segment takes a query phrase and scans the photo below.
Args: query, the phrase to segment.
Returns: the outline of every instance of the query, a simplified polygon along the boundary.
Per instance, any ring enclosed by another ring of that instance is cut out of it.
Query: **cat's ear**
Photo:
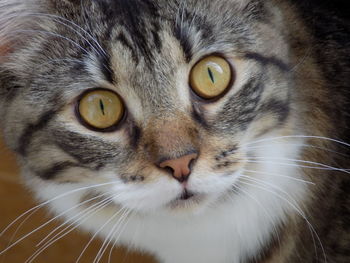
[[[238,11],[240,11],[247,14],[253,14],[258,13],[263,11],[264,7],[264,1],[258,0],[233,0],[236,1],[238,7]]]
[[[11,52],[10,43],[1,43],[1,42],[0,40],[1,45],[0,43],[0,63],[6,55]]]
[[[48,1],[55,4],[55,5],[60,6],[68,6],[66,7],[73,6],[80,6],[87,0],[46,0]]]
[[[0,0],[0,62],[5,59],[6,56],[14,50],[20,45],[26,42],[30,35],[28,33],[35,23],[35,17],[30,15],[38,11],[38,0]]]
[[[63,0],[63,2],[64,2],[76,5],[81,5],[82,3],[82,1],[80,0]]]

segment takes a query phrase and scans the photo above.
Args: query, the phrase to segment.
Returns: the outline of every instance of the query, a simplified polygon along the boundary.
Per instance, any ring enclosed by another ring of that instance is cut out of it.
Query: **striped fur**
[[[66,212],[65,221],[72,218],[83,208],[69,209],[90,197],[109,193],[113,203],[82,222],[80,227],[107,239],[111,232],[113,241],[154,254],[159,261],[167,263],[178,262],[257,262],[261,263],[292,262],[323,262],[340,263],[350,261],[349,198],[350,181],[347,169],[350,146],[340,142],[349,141],[349,23],[340,12],[330,10],[325,1],[316,5],[311,1],[273,0],[169,0],[96,0],[92,1],[54,0],[0,0],[0,126],[7,142],[21,161],[24,180],[40,201],[46,201],[73,190],[66,198],[52,201],[49,208],[58,214]],[[77,120],[74,109],[77,98],[85,91],[94,88],[112,89],[123,98],[127,108],[125,120],[115,132],[104,133],[89,130]],[[203,101],[192,92],[188,84],[189,72],[200,59],[211,54],[219,54],[229,60],[235,72],[235,80],[227,95],[215,101]],[[175,201],[182,195],[182,187],[167,172],[156,167],[163,160],[174,159],[193,152],[199,152],[200,156],[193,166],[188,187],[195,197],[184,205]],[[113,233],[113,223],[106,225],[109,219],[124,220],[117,212],[124,207],[129,211],[123,231]],[[94,190],[74,191],[80,187],[90,187]],[[111,184],[94,188],[93,184]]]

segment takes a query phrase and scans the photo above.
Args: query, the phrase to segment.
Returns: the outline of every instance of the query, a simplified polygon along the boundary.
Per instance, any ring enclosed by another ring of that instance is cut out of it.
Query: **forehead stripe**
[[[126,37],[124,33],[120,33],[117,38],[116,40],[126,48],[129,49],[132,55],[132,58],[136,64],[139,62],[139,57],[135,49],[128,39]]]
[[[258,53],[253,52],[249,52],[244,55],[245,58],[250,60],[254,60],[264,66],[271,65],[278,67],[280,70],[284,71],[288,71],[290,70],[290,66],[285,63],[280,59],[275,57],[268,57]]]

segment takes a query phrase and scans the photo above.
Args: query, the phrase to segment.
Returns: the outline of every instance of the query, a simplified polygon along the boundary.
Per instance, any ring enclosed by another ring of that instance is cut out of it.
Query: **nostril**
[[[174,173],[174,169],[168,166],[165,167],[161,168],[170,174],[173,175]]]
[[[196,158],[192,159],[189,164],[189,168],[191,171],[194,165],[196,160],[197,160],[197,156]]]
[[[177,177],[173,175],[173,178],[180,182],[181,183],[183,183],[187,181],[190,175],[190,174],[186,175],[182,175],[181,177]]]

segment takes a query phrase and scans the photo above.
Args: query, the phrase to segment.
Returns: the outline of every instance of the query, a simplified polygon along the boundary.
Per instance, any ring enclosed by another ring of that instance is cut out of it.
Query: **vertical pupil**
[[[208,73],[210,78],[213,83],[215,83],[215,80],[214,75],[211,69],[208,67]]]
[[[102,112],[103,115],[105,115],[105,107],[103,102],[101,98],[99,102],[100,102],[100,108]]]

